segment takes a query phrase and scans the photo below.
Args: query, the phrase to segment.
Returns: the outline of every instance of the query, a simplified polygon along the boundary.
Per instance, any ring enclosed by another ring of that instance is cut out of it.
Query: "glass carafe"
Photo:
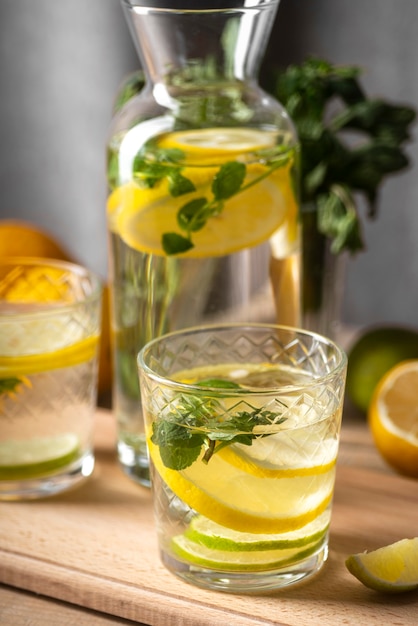
[[[139,54],[146,81],[143,89],[117,112],[112,122],[108,146],[108,177],[109,193],[107,207],[110,254],[109,278],[111,286],[115,369],[113,399],[118,428],[118,457],[125,472],[140,483],[149,484],[148,461],[141,411],[136,359],[139,349],[149,340],[168,331],[211,322],[275,321],[289,325],[299,325],[300,252],[297,190],[298,176],[298,145],[293,126],[283,107],[258,86],[257,75],[280,0],[185,0],[161,1],[121,0]]]

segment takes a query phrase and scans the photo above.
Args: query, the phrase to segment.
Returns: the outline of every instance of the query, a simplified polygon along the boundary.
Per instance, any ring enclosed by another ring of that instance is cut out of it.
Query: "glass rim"
[[[18,316],[27,319],[34,317],[42,317],[87,305],[95,302],[101,297],[103,290],[103,282],[98,274],[92,270],[78,263],[64,260],[33,256],[7,256],[0,259],[0,270],[8,266],[27,266],[53,268],[68,270],[72,275],[89,280],[91,288],[90,293],[84,294],[82,298],[71,302],[15,302],[8,303],[8,311],[3,311],[2,307],[3,300],[0,294],[0,321],[8,321]],[[28,304],[34,308],[28,312],[27,308]]]
[[[166,0],[162,3],[161,0],[120,0],[122,6],[131,9],[153,9],[162,12],[167,11],[189,11],[195,13],[201,13],[205,11],[219,11],[261,8],[268,6],[278,7],[280,0],[201,0],[198,6],[196,6],[196,0]]]
[[[271,395],[294,392],[323,385],[329,380],[342,373],[346,367],[348,359],[345,350],[334,341],[319,333],[302,328],[272,323],[254,322],[233,322],[220,324],[207,324],[189,327],[169,332],[152,339],[144,345],[137,355],[137,368],[155,382],[177,391],[207,393],[214,394],[224,397],[247,395]],[[168,375],[159,374],[150,366],[145,361],[146,354],[154,347],[164,341],[184,335],[196,335],[204,332],[233,330],[236,329],[282,331],[316,339],[318,343],[333,349],[338,361],[327,373],[298,384],[286,384],[279,387],[237,388],[223,388],[207,385],[192,383],[186,383],[175,380]]]

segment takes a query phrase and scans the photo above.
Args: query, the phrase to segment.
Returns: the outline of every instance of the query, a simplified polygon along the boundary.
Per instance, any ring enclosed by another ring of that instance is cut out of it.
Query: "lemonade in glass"
[[[138,359],[145,427],[150,454],[153,495],[161,559],[167,568],[183,579],[203,587],[235,592],[258,591],[280,588],[312,575],[320,569],[328,555],[328,539],[346,372],[346,356],[336,345],[321,336],[287,327],[257,324],[230,324],[189,329],[169,334],[150,342],[140,353]]]
[[[92,473],[94,466],[93,441],[93,422],[97,390],[97,357],[100,327],[101,287],[99,279],[89,271],[74,264],[38,259],[15,259],[0,262],[0,498],[13,500],[48,496],[78,484]]]

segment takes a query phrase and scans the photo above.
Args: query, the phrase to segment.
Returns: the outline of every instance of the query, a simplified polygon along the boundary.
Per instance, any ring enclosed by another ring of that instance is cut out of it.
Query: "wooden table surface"
[[[337,475],[330,543],[330,556],[322,571],[311,581],[277,593],[257,596],[230,595],[198,589],[182,582],[165,570],[159,562],[152,520],[151,499],[148,490],[133,484],[118,468],[114,450],[114,421],[111,412],[99,410],[97,416],[96,439],[96,468],[93,476],[86,484],[71,492],[42,501],[27,503],[0,503],[0,624],[6,626],[74,626],[105,626],[115,624],[145,624],[155,626],[263,626],[335,626],[341,624],[356,626],[416,625],[418,612],[418,593],[384,596],[367,589],[347,572],[343,562],[348,554],[378,547],[405,537],[418,535],[418,482],[398,476],[388,469],[376,453],[364,422],[345,416]]]

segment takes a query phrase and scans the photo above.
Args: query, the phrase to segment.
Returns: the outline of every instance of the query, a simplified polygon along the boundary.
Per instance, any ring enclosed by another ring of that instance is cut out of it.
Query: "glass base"
[[[282,568],[268,571],[256,572],[243,571],[239,572],[217,571],[182,562],[161,551],[161,560],[167,569],[183,580],[196,586],[207,589],[233,593],[252,593],[273,591],[281,589],[305,580],[313,576],[319,572],[328,557],[328,546],[324,544],[318,552],[301,561]]]
[[[38,499],[55,495],[69,490],[78,486],[88,478],[93,472],[95,461],[93,452],[91,450],[82,457],[68,466],[60,469],[59,473],[50,474],[35,478],[16,480],[0,480],[0,501],[14,501]]]
[[[150,479],[149,460],[145,442],[143,450],[129,445],[120,439],[117,445],[119,463],[124,473],[131,479],[143,486],[150,487],[151,484]]]

